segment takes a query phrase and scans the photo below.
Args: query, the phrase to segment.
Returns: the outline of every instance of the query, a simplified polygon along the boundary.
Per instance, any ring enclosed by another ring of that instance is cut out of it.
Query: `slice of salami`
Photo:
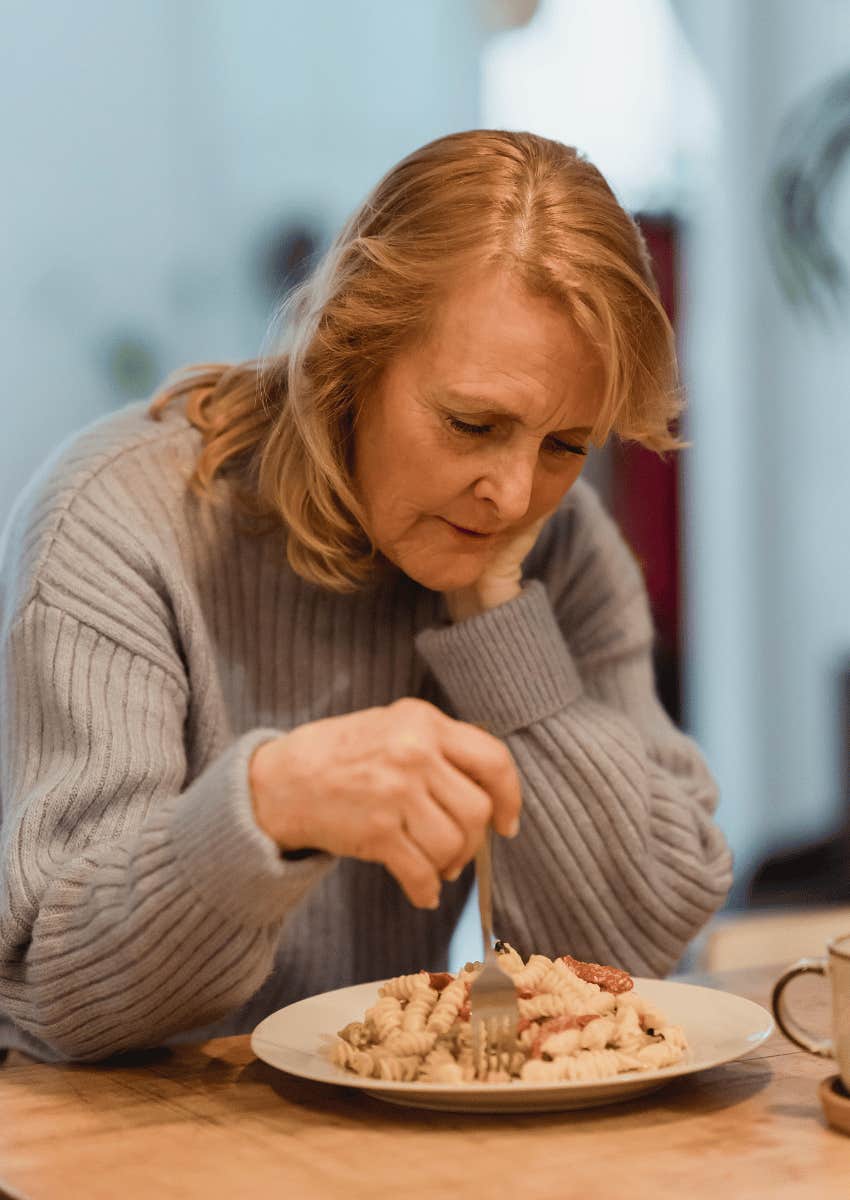
[[[596,984],[603,990],[613,994],[618,994],[632,989],[634,985],[632,977],[626,972],[616,967],[593,963],[589,963],[578,960],[569,955],[564,955],[560,958],[571,971],[584,981]]]

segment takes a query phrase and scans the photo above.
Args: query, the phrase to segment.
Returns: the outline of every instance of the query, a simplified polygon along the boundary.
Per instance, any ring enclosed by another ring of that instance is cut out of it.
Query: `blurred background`
[[[664,703],[701,744],[722,787],[719,818],[736,854],[736,883],[728,908],[850,902],[850,300],[850,2],[841,0],[472,0],[121,0],[46,0],[36,7],[4,1],[0,80],[7,182],[0,198],[3,438],[0,442],[0,523],[33,470],[69,433],[114,408],[150,393],[169,370],[191,361],[253,359],[263,347],[272,312],[378,177],[406,152],[442,133],[478,126],[528,128],[577,146],[599,166],[644,230],[678,335],[689,402],[686,431],[693,447],[666,462],[633,447],[610,447],[588,469],[646,569],[658,630],[657,671]],[[458,935],[456,957],[476,956],[472,924]]]

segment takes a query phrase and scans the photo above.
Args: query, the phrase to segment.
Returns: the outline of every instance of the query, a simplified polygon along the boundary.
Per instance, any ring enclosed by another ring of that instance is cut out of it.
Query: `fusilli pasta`
[[[568,956],[552,960],[542,955],[531,955],[527,962],[508,944],[499,942],[500,964],[516,983],[519,1009],[518,1048],[507,1071],[490,1071],[489,1082],[533,1081],[546,1082],[602,1080],[624,1072],[652,1070],[673,1065],[684,1057],[688,1049],[685,1033],[633,991],[633,980],[620,969],[581,962]],[[365,1078],[455,1084],[475,1081],[468,992],[482,965],[470,962],[456,975],[423,971],[387,980],[361,1022],[353,1021],[340,1031],[332,1055],[334,1063]]]

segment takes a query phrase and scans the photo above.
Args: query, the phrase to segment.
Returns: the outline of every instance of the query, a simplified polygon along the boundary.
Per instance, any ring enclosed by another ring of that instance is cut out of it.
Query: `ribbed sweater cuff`
[[[255,729],[238,738],[183,794],[172,815],[172,834],[192,888],[212,907],[242,924],[263,927],[282,919],[322,877],[337,860],[323,853],[297,862],[284,861],[274,841],[260,829],[254,820],[248,778],[250,757],[261,744],[279,735],[279,729]]]
[[[532,579],[517,598],[484,613],[442,629],[428,629],[416,636],[417,647],[463,720],[484,725],[497,736],[504,736],[562,710],[581,694],[582,686],[578,671],[555,618],[543,583]]]

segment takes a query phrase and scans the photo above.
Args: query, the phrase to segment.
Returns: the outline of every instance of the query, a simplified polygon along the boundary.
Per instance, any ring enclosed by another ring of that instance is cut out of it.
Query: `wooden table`
[[[835,1070],[833,1063],[805,1055],[776,1033],[749,1058],[675,1082],[648,1097],[602,1109],[522,1116],[446,1115],[396,1108],[354,1092],[296,1080],[253,1059],[247,1038],[221,1039],[173,1051],[152,1053],[119,1066],[55,1066],[31,1064],[14,1055],[0,1070],[0,1185],[13,1200],[158,1200],[273,1197],[277,1200],[373,1200],[377,1197],[520,1197],[524,1200],[656,1200],[847,1199],[850,1195],[850,1138],[828,1128],[817,1098],[818,1081]],[[778,967],[687,978],[749,997],[766,1005]],[[816,979],[795,982],[795,1011],[816,1029],[828,1026],[826,988]]]

